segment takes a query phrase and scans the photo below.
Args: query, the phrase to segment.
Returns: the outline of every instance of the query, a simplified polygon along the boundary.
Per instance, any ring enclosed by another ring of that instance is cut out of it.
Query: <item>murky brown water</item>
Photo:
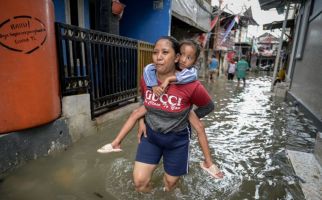
[[[214,159],[226,174],[223,180],[214,180],[200,169],[199,164],[203,157],[195,135],[191,142],[190,173],[183,177],[178,188],[168,194],[162,191],[162,180],[163,170],[160,166],[154,174],[152,182],[155,188],[150,194],[140,194],[134,191],[132,178],[133,164],[137,143],[134,130],[123,143],[124,152],[104,155],[96,153],[96,149],[113,138],[125,118],[101,128],[101,134],[88,137],[78,142],[66,151],[55,155],[30,162],[7,177],[0,184],[0,199],[21,199],[25,200],[46,199],[68,200],[89,199],[189,199],[237,199],[304,199],[299,183],[300,179],[295,176],[292,168],[285,154],[285,148],[309,152],[313,151],[315,127],[297,111],[296,107],[284,103],[282,99],[270,96],[270,77],[265,74],[250,75],[245,87],[237,87],[235,82],[229,82],[223,79],[217,80],[213,83],[206,83],[206,87],[213,96],[216,103],[216,111],[203,119]]]

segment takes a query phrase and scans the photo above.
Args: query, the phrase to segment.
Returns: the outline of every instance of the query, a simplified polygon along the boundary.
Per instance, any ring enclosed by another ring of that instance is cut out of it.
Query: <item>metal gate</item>
[[[74,26],[56,22],[57,45],[59,61],[62,93],[63,96],[79,94],[90,92],[91,101],[91,112],[93,118],[112,109],[121,103],[132,99],[136,100],[138,90],[137,83],[138,41],[133,39],[98,31],[89,30]]]

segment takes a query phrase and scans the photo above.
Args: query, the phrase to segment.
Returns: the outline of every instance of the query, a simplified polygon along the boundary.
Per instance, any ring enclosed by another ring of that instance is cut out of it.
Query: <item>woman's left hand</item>
[[[146,126],[144,122],[144,119],[143,118],[139,120],[139,124],[137,136],[138,140],[138,143],[142,142],[141,141],[142,133],[145,138],[147,137],[146,132]]]

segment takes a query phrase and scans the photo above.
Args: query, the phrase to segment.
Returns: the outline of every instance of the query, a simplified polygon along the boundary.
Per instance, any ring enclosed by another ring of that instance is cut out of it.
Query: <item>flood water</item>
[[[216,103],[215,111],[203,119],[214,161],[215,161],[225,174],[224,180],[216,180],[207,175],[199,166],[203,156],[195,135],[192,136],[190,157],[189,174],[182,178],[177,188],[172,192],[166,193],[162,191],[162,182],[163,170],[160,164],[152,179],[153,191],[148,194],[135,193],[132,178],[133,164],[137,146],[136,130],[132,131],[122,144],[124,152],[111,154],[97,154],[96,149],[106,143],[111,141],[124,121],[126,117],[99,127],[100,133],[84,138],[65,151],[29,162],[24,166],[16,170],[0,182],[0,200],[7,200],[21,199],[25,200],[46,199],[68,200],[123,199],[208,199],[229,199],[233,200],[248,199],[301,199],[305,198],[299,186],[300,177],[296,177],[288,159],[286,155],[286,149],[312,152],[314,147],[314,140],[316,129],[297,109],[295,105],[285,103],[282,98],[274,97],[270,92],[271,78],[268,73],[250,74],[245,86],[237,86],[237,81],[229,82],[222,78],[205,84]]]

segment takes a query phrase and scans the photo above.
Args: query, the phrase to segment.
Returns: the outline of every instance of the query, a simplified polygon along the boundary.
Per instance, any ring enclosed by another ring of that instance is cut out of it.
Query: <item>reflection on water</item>
[[[91,136],[79,142],[62,154],[36,160],[17,170],[0,183],[0,199],[59,199],[63,200],[78,199],[231,199],[304,199],[299,184],[300,178],[295,176],[292,168],[285,154],[285,148],[303,151],[312,152],[314,145],[314,135],[317,131],[310,121],[297,111],[296,106],[286,104],[283,100],[271,96],[270,89],[270,77],[264,74],[250,76],[245,87],[237,87],[237,82],[229,82],[223,79],[216,80],[212,83],[204,83],[216,102],[215,111],[203,119],[213,157],[225,174],[225,178],[221,180],[215,180],[202,171],[199,164],[203,157],[195,135],[192,137],[189,174],[182,178],[178,187],[173,192],[167,193],[162,192],[162,180],[163,170],[160,166],[154,174],[152,182],[155,189],[149,194],[141,194],[134,191],[132,176],[136,145],[135,130],[123,143],[124,151],[120,153],[103,155],[96,153],[96,149],[114,137],[116,131],[124,121],[122,118],[119,123],[102,127],[102,134]]]

